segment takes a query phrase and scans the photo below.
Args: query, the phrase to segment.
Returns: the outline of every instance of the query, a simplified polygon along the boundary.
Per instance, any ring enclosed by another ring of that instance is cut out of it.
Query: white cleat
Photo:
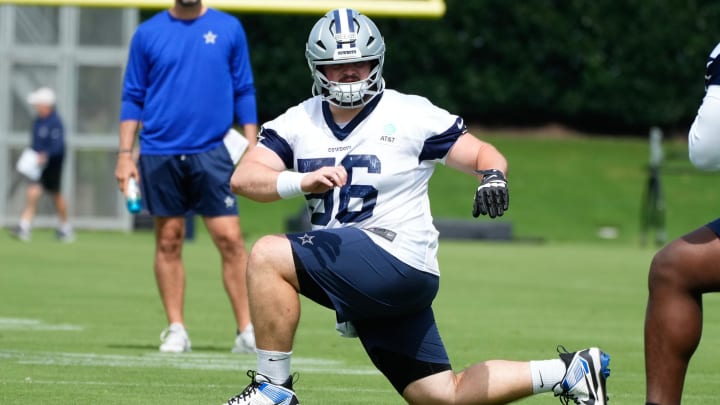
[[[182,324],[178,323],[173,323],[167,328],[163,330],[160,336],[161,344],[159,347],[159,352],[172,353],[191,352],[191,343],[187,332]]]
[[[566,365],[566,373],[562,380],[553,387],[553,391],[560,399],[563,404],[568,404],[572,400],[575,404],[586,405],[606,405],[608,401],[606,387],[606,380],[610,375],[609,363],[611,357],[597,348],[592,348],[570,353],[569,354],[561,345],[558,349],[561,359]],[[561,347],[564,352],[560,352]]]
[[[280,385],[270,383],[264,375],[259,374],[250,369],[247,374],[251,379],[251,383],[239,394],[229,399],[224,405],[300,405],[300,404],[293,390],[293,376],[290,376],[286,382]]]

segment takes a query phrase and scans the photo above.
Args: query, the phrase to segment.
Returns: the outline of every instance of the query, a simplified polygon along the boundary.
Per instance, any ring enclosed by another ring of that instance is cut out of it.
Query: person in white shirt
[[[474,404],[507,402],[536,393],[554,391],[556,395],[585,404],[604,404],[609,357],[597,348],[561,354],[559,359],[534,362],[489,361],[473,365],[459,373],[453,372],[433,315],[432,302],[439,288],[438,233],[433,224],[428,195],[428,182],[438,162],[479,178],[480,186],[475,190],[473,215],[501,216],[508,208],[507,161],[494,146],[469,134],[462,118],[433,105],[427,99],[385,88],[382,76],[385,46],[381,32],[369,18],[349,8],[329,11],[312,29],[305,48],[314,81],[313,96],[261,127],[259,146],[244,156],[230,182],[233,192],[261,202],[305,196],[313,231],[263,237],[255,243],[248,262],[248,290],[257,343],[258,368],[248,372],[252,382],[227,404],[298,404],[290,371],[293,341],[300,314],[299,293],[335,311],[340,334],[350,337],[358,336],[371,360],[407,402],[415,404]]]
[[[668,405],[681,403],[684,382],[690,360],[701,339],[703,321],[702,294],[720,291],[720,217],[673,241],[654,255],[649,272],[649,293],[645,323],[645,338],[646,404],[651,405]],[[694,166],[702,170],[720,170],[720,59],[720,43],[711,52],[707,62],[705,78],[706,92],[688,135],[689,157]]]

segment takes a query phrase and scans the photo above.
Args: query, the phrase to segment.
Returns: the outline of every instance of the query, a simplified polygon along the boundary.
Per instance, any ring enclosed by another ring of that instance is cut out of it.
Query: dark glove
[[[484,175],[480,185],[477,189],[474,200],[473,211],[473,217],[477,217],[481,214],[490,216],[490,218],[501,216],[508,210],[509,202],[509,196],[506,178],[502,172],[498,170],[493,169],[489,170],[481,170],[475,171],[475,173]]]

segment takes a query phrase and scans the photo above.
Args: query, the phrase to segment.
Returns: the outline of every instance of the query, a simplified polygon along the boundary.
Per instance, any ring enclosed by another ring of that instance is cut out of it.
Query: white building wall
[[[23,206],[26,181],[15,171],[14,166],[20,152],[30,141],[31,108],[25,101],[28,93],[37,87],[48,86],[54,88],[58,96],[57,109],[64,122],[66,131],[66,157],[62,184],[63,193],[68,200],[71,219],[76,228],[97,229],[129,229],[132,224],[114,180],[121,85],[129,42],[138,23],[137,9],[26,6],[0,5],[0,178],[4,179],[0,184],[0,225],[8,226],[16,223]],[[43,198],[34,226],[49,227],[57,225],[50,198]]]

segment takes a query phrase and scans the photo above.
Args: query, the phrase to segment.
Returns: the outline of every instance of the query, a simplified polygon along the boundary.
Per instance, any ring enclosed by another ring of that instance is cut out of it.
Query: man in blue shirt
[[[29,241],[31,237],[31,224],[36,212],[38,202],[44,190],[50,194],[56,208],[59,221],[59,225],[56,231],[56,237],[63,242],[72,242],[74,238],[73,230],[68,221],[67,203],[61,192],[61,179],[64,156],[65,152],[63,124],[55,109],[56,97],[54,91],[47,87],[41,87],[28,95],[28,103],[35,109],[36,117],[32,126],[32,142],[31,147],[37,154],[38,160],[37,164],[44,167],[39,179],[33,181],[28,187],[26,193],[26,204],[20,218],[19,224],[12,231],[13,236],[23,241]]]
[[[247,256],[242,237],[235,197],[228,187],[234,163],[222,140],[234,124],[240,124],[251,146],[255,144],[257,134],[255,92],[246,37],[242,26],[236,18],[203,5],[201,0],[177,0],[172,8],[159,13],[138,27],[132,40],[123,84],[119,148],[116,177],[123,194],[130,176],[139,179],[144,204],[154,218],[156,241],[154,264],[156,278],[169,325],[161,335],[160,352],[189,352],[191,347],[183,316],[185,276],[181,255],[185,230],[185,213],[191,210],[202,216],[209,232],[221,255],[223,279],[237,322],[237,334],[233,352],[254,352],[254,336],[249,314],[245,277]],[[141,125],[139,169],[132,157],[135,137]]]

